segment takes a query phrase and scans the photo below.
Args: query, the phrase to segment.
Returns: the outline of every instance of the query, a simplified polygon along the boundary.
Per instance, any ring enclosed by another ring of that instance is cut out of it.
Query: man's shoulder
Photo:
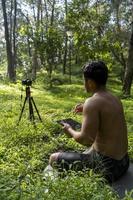
[[[98,108],[99,102],[98,98],[96,98],[92,96],[92,97],[87,98],[85,102],[84,106],[86,109],[89,108],[95,108],[96,110],[97,106]]]
[[[102,102],[102,98],[99,96],[94,96],[87,98],[85,102],[85,104],[92,105],[97,105],[101,100]]]
[[[88,108],[94,108],[100,110],[101,110],[102,107],[106,105],[110,98],[108,95],[108,98],[105,94],[104,96],[102,95],[93,95],[93,96],[86,99],[85,103],[85,107]],[[116,98],[114,97],[113,97],[114,99]]]

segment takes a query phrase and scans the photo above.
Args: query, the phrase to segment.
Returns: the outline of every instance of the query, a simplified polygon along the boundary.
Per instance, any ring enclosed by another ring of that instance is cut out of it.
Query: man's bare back
[[[117,160],[118,160],[122,159],[127,152],[128,144],[127,133],[127,129],[124,114],[122,105],[119,99],[115,97],[110,93],[106,91],[96,92],[92,97],[86,100],[84,107],[83,113],[86,117],[88,111],[88,118],[93,118],[93,112],[92,112],[92,116],[89,116],[91,107],[93,111],[94,108],[96,113],[94,115],[95,116],[97,112],[98,119],[98,123],[97,121],[95,125],[95,119],[91,119],[94,121],[94,125],[98,126],[96,136],[93,137],[94,141],[92,145],[93,148],[104,155],[111,157]]]
[[[128,145],[127,133],[127,129],[122,104],[118,98],[114,96],[106,90],[106,83],[108,76],[108,69],[104,62],[100,61],[96,62],[89,63],[84,66],[84,85],[87,92],[92,94],[92,96],[86,100],[82,106],[81,104],[76,106],[75,111],[77,113],[83,111],[83,117],[81,130],[79,131],[74,130],[69,124],[65,123],[63,129],[66,134],[71,137],[77,142],[88,147],[92,146],[86,151],[82,153],[74,152],[58,152],[51,155],[49,163],[51,164],[56,161],[56,163],[60,165],[60,168],[68,170],[70,165],[79,170],[89,168],[91,168],[98,172],[99,169],[103,171],[105,178],[110,182],[114,181],[121,177],[127,170],[129,166]],[[75,162],[79,165],[75,167]],[[64,168],[64,163],[66,164]]]

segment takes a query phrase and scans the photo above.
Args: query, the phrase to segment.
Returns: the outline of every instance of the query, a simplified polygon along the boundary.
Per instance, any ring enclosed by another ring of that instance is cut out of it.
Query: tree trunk
[[[72,43],[73,42],[69,41],[70,42],[69,47],[69,83],[71,84],[72,83],[71,80],[71,75],[72,71],[71,73],[72,61]]]
[[[36,80],[36,74],[38,66],[37,53],[35,48],[33,55],[33,59],[32,70],[32,76],[33,80]]]
[[[12,44],[12,35],[13,23],[13,19],[12,21],[13,15],[13,0],[11,0],[10,10],[9,19],[9,26],[10,24],[9,29],[9,34],[10,40],[11,46]],[[12,50],[12,46],[11,47]]]
[[[66,74],[66,70],[67,58],[68,50],[67,46],[68,38],[67,34],[65,32],[65,48],[64,53],[63,66],[63,75]]]
[[[67,60],[68,46],[67,48],[68,37],[66,31],[67,33],[67,28],[65,25],[65,42],[64,53],[63,66],[63,74],[66,74],[66,66]],[[67,0],[65,0],[65,9],[66,19],[67,17],[68,10],[67,7]]]
[[[52,9],[51,17],[51,21],[50,25],[53,26],[54,18],[55,5],[55,0],[53,0]]]
[[[35,36],[33,36],[34,44],[34,51],[32,57],[32,77],[34,81],[36,78],[36,74],[38,67],[38,55],[37,51],[38,47],[38,42],[37,42],[39,38],[38,32],[40,24],[40,12],[41,4],[40,6],[41,0],[38,0],[37,3],[37,17],[36,15],[34,3],[34,1],[32,0],[33,8],[32,6],[34,16],[34,20],[36,25],[36,31],[37,35]]]
[[[35,22],[36,22],[37,19],[36,18],[35,9],[34,2],[35,1],[31,0],[32,5],[32,9]]]
[[[44,0],[44,4],[46,15],[46,24],[45,22],[46,26],[45,25],[46,29],[46,35],[48,31],[48,24],[49,18],[48,11],[47,4],[46,0]]]
[[[112,0],[113,9],[115,10],[116,26],[117,30],[116,31],[116,39],[119,41],[121,38],[122,32],[120,20],[120,8],[122,0]],[[111,51],[114,56],[118,62],[122,65],[120,77],[123,85],[123,83],[125,70],[126,68],[126,59],[123,52],[123,48],[121,44],[120,45],[121,49],[121,53],[118,52],[113,49],[113,47],[111,47]]]
[[[17,55],[16,50],[16,22],[17,8],[17,0],[14,0],[14,17],[13,30],[13,46],[12,44],[13,48],[13,59],[15,74],[16,72],[16,66],[17,62],[16,64],[17,60],[16,55]]]
[[[132,25],[132,30],[131,37],[130,41],[129,46],[128,58],[126,67],[125,72],[124,80],[123,89],[123,94],[129,96],[130,96],[131,91],[131,87],[133,78],[133,22]]]
[[[51,53],[49,52],[48,51],[48,55],[47,58],[48,56],[48,61],[47,61],[49,66],[47,67],[49,67],[48,71],[50,83],[50,89],[52,86],[52,76],[54,61],[54,55],[52,51],[50,56],[49,54]],[[54,17],[55,5],[56,1],[54,0],[53,1],[52,8],[50,22],[50,26],[53,27],[54,21]],[[50,40],[52,40],[51,38]]]
[[[7,73],[9,77],[10,81],[11,81],[15,82],[16,78],[15,69],[14,70],[13,54],[12,52],[10,39],[9,30],[7,18],[6,8],[6,4],[5,0],[2,0],[2,6],[3,12],[4,24],[5,32],[6,48],[7,56],[8,68]]]

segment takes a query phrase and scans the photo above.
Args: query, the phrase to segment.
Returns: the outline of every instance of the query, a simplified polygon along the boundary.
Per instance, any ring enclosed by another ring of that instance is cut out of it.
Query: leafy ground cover
[[[56,120],[68,117],[75,119],[81,123],[82,115],[74,115],[72,112],[72,108],[78,103],[84,101],[87,95],[82,84],[75,81],[72,85],[67,84],[54,87],[51,89],[46,89],[42,81],[38,81],[32,88],[32,96],[33,96],[43,121],[43,123],[40,123],[36,114],[36,129],[28,119],[28,104],[27,104],[19,126],[17,124],[23,102],[26,93],[23,90],[23,99],[20,98],[21,92],[21,83],[15,84],[0,83],[0,160],[0,199],[13,200],[19,199],[26,200],[30,199],[41,200],[45,199],[52,200],[52,199],[59,200],[77,200],[95,199],[113,200],[118,199],[117,195],[104,181],[100,176],[95,175],[92,171],[76,174],[71,172],[66,178],[58,178],[54,180],[49,179],[45,180],[43,178],[43,170],[47,165],[50,154],[56,151],[61,150],[65,151],[75,149],[80,151],[85,150],[83,146],[66,137],[63,133],[60,126],[56,122]],[[132,122],[133,114],[133,102],[131,98],[127,99],[121,99],[124,105],[125,113],[127,121],[129,138],[129,153],[132,160],[133,158],[133,127]],[[120,82],[114,78],[109,80],[108,88],[115,94],[121,97],[121,93]],[[130,194],[127,194],[124,200],[131,199]]]

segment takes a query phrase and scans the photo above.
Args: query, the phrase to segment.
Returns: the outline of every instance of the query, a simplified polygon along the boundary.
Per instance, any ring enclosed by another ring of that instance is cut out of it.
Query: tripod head
[[[29,86],[33,85],[32,84],[32,80],[30,79],[26,79],[22,80],[22,85]]]

